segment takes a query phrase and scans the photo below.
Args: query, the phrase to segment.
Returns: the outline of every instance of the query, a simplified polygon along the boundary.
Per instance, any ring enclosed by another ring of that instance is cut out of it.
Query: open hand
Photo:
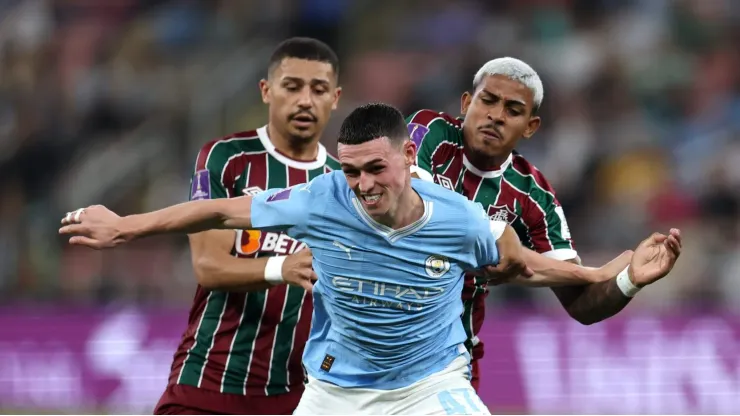
[[[632,281],[636,286],[641,287],[651,284],[667,275],[672,269],[681,253],[682,244],[680,230],[676,229],[671,229],[668,236],[660,233],[655,233],[648,238],[642,241],[635,251],[630,264],[630,277]]]

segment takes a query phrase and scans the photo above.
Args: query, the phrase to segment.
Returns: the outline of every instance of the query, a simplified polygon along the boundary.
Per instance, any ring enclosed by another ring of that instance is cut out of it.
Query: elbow
[[[217,267],[211,259],[203,256],[193,260],[193,267],[195,274],[197,283],[206,290],[216,290],[220,289],[217,278],[218,274]]]
[[[591,319],[585,318],[587,319],[582,318],[578,318],[574,317],[574,319],[582,325],[587,326],[589,326],[599,322],[599,320]]]
[[[572,311],[568,311],[569,314],[574,320],[583,325],[586,326],[592,325],[602,321],[603,319],[602,317],[596,316],[589,314],[580,313]]]

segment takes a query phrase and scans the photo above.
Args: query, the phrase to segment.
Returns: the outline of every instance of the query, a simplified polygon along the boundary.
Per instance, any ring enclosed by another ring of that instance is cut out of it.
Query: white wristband
[[[286,260],[286,256],[274,256],[269,258],[268,259],[265,268],[264,275],[265,281],[273,285],[277,285],[285,282],[282,275],[282,266],[285,260]]]
[[[634,297],[641,289],[634,284],[629,277],[628,270],[629,266],[618,274],[616,280],[619,288],[622,293],[627,297]]]
[[[502,236],[508,224],[507,222],[498,220],[493,220],[489,222],[490,226],[490,230],[496,241]]]

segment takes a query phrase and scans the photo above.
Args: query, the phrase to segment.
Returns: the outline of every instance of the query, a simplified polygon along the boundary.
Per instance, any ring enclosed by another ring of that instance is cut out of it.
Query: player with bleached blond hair
[[[563,210],[551,185],[540,171],[515,149],[521,140],[531,138],[542,124],[538,112],[544,99],[544,87],[539,75],[530,65],[516,58],[504,57],[486,62],[473,77],[472,89],[461,95],[461,118],[426,109],[415,112],[407,118],[409,132],[417,147],[417,170],[444,187],[453,190],[482,205],[491,219],[505,221],[512,226],[525,246],[553,259],[581,264]],[[569,315],[586,326],[613,316],[624,308],[641,287],[651,282],[635,277],[628,268],[616,277],[593,281],[574,280],[568,285],[551,288]],[[473,384],[477,390],[479,381],[478,361],[484,354],[483,344],[478,337],[485,315],[485,300],[489,282],[467,274],[463,291],[464,310],[462,320],[468,337],[466,345],[473,358]],[[679,237],[678,230],[670,230],[673,239]],[[667,236],[654,235],[661,240]]]

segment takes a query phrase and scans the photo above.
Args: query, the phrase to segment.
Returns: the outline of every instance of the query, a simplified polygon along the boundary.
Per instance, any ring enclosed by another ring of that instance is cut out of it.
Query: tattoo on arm
[[[551,288],[564,308],[565,308],[569,315],[581,323],[585,325],[596,323],[613,316],[619,312],[630,302],[631,298],[627,297],[622,293],[617,284],[616,277],[608,280],[581,286],[557,287]]]

